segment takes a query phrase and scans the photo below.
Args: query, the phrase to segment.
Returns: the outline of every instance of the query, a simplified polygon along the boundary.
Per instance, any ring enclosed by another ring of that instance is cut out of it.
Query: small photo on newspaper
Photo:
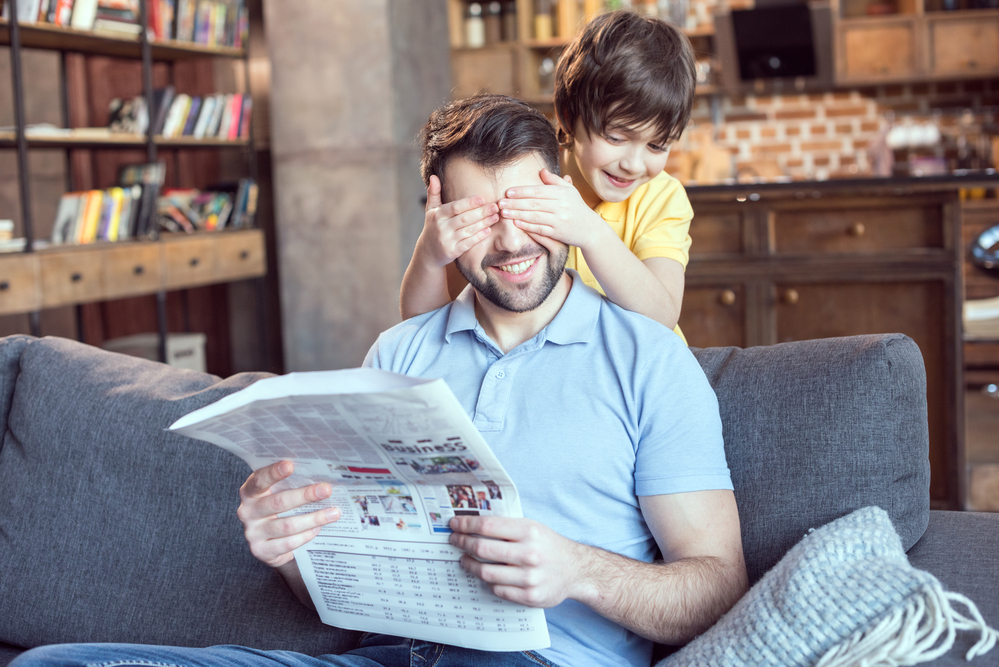
[[[544,612],[497,598],[482,581],[460,568],[461,551],[448,542],[450,518],[461,515],[523,516],[517,489],[444,381],[410,377],[375,369],[350,369],[339,371],[302,372],[264,379],[178,420],[169,430],[217,445],[243,459],[254,470],[285,459],[295,463],[295,473],[275,486],[276,491],[326,481],[334,488],[330,498],[293,511],[302,514],[326,507],[339,507],[342,518],[325,526],[317,537],[295,551],[295,559],[323,622],[340,628],[389,634],[489,651],[522,651],[548,647],[550,643]]]

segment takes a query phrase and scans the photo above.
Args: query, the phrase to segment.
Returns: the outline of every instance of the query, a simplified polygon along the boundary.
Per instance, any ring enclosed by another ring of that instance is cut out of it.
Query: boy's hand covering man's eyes
[[[541,235],[586,250],[599,242],[610,228],[597,213],[590,209],[572,183],[571,176],[560,177],[543,168],[540,176],[545,185],[515,187],[506,191],[506,197],[498,202],[501,216],[514,222],[517,227],[527,232]]]
[[[486,204],[484,197],[478,196],[457,200],[442,205],[441,192],[441,182],[437,176],[431,175],[427,191],[427,201],[424,231],[420,238],[421,250],[427,260],[434,266],[443,267],[450,263],[478,243],[488,237],[491,225],[499,220],[497,204],[493,203]]]

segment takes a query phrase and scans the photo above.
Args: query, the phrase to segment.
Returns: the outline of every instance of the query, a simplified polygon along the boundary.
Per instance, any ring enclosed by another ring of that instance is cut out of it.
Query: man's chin
[[[544,266],[539,266],[535,276],[528,282],[517,284],[505,284],[500,280],[482,272],[474,272],[456,262],[458,269],[480,296],[501,309],[516,313],[525,313],[535,310],[545,302],[558,284],[563,274],[567,256],[567,246],[557,252],[556,260],[557,272],[551,262],[551,253],[537,260],[546,262]]]

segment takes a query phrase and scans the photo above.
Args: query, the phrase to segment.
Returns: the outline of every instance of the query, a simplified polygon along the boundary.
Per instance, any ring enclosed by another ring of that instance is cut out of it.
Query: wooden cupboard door
[[[931,72],[937,75],[958,75],[971,76],[999,72],[999,18],[976,16],[956,19],[944,18],[933,20],[929,23],[930,39]]]
[[[691,223],[690,234],[692,241],[689,255],[694,258],[740,255],[744,253],[741,216],[736,212],[707,213],[703,214],[698,212]]]
[[[107,299],[116,299],[134,295],[149,294],[160,289],[162,278],[160,263],[160,248],[154,243],[127,243],[120,246],[106,248],[103,252],[105,294]]]
[[[784,210],[775,213],[773,225],[774,253],[779,254],[842,253],[869,253],[930,248],[939,249],[944,247],[944,225],[941,209],[915,205],[883,208]]]
[[[164,255],[165,277],[164,281],[166,289],[174,289],[214,283],[216,272],[216,246],[213,234],[192,238],[179,237],[164,240],[161,247]]]
[[[704,286],[687,286],[684,293],[682,309],[679,325],[690,346],[699,348],[708,347],[746,346],[746,293],[743,285],[736,283]]]
[[[895,24],[864,24],[841,26],[841,52],[837,58],[840,81],[869,81],[903,79],[913,77],[917,70],[917,55],[914,23],[908,21]]]
[[[76,248],[71,250],[40,253],[42,307],[47,308],[104,300],[104,275],[101,252],[94,252],[87,248]]]
[[[810,283],[792,282],[776,284],[773,292],[777,341],[784,342],[841,336],[882,333],[903,333],[914,339],[921,351],[926,371],[931,473],[931,497],[935,499],[950,499],[955,471],[951,469],[948,441],[947,407],[950,400],[946,389],[955,383],[948,375],[947,361],[944,357],[946,323],[940,314],[946,312],[946,288],[942,281],[927,281],[917,282],[873,282]]]
[[[19,253],[0,257],[0,314],[9,314],[29,312],[39,308],[41,301],[38,278],[39,266],[36,254],[24,254]]]
[[[504,45],[495,47],[476,49],[463,49],[452,52],[451,62],[454,87],[452,92],[455,100],[471,96],[483,91],[496,94],[515,95],[519,92],[516,85],[517,54],[512,47]]]
[[[217,281],[229,281],[261,276],[266,273],[266,260],[263,234],[258,230],[253,231],[220,233],[217,242]]]

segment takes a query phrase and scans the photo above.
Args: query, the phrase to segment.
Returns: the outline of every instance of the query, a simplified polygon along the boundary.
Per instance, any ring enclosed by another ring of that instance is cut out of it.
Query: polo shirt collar
[[[599,293],[585,285],[575,270],[565,269],[572,279],[570,292],[558,313],[542,332],[545,340],[561,345],[584,342],[590,340],[598,319],[603,297]],[[446,341],[450,344],[451,334],[462,331],[475,331],[478,325],[474,310],[475,292],[469,284],[452,303],[444,336]]]

